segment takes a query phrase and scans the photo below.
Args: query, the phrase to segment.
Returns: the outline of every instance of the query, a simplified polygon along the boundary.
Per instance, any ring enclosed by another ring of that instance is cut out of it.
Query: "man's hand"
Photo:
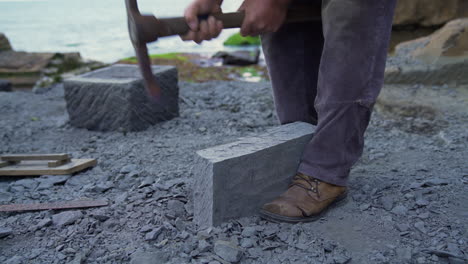
[[[217,37],[223,29],[223,25],[221,21],[217,20],[212,16],[209,16],[207,20],[198,21],[198,15],[207,15],[222,12],[221,8],[222,0],[195,0],[189,5],[185,11],[184,16],[191,30],[185,35],[180,37],[184,40],[192,40],[199,44],[204,40],[210,40]]]
[[[287,11],[288,6],[291,0],[245,0],[239,9],[245,11],[245,18],[241,28],[240,32],[242,36],[255,36],[259,35],[263,33],[272,32],[276,32],[281,26],[284,22],[286,17]]]

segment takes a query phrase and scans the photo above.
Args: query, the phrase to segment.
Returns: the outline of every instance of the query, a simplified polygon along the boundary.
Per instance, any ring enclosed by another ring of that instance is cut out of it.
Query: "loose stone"
[[[237,263],[235,262],[239,262],[243,254],[242,250],[231,242],[227,241],[219,240],[215,242],[214,251],[218,256],[227,261]]]
[[[79,219],[82,218],[83,214],[82,215],[81,211],[67,211],[52,216],[52,220],[54,225],[61,226],[69,225],[74,223],[75,222]]]
[[[12,234],[13,232],[14,231],[10,228],[6,227],[0,227],[0,239],[3,238],[4,238]]]

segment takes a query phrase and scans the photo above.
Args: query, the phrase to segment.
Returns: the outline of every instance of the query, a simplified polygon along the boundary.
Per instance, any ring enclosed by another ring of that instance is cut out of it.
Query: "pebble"
[[[52,218],[53,224],[57,226],[63,226],[72,224],[78,220],[79,219],[83,217],[83,213],[82,215],[81,211],[66,211],[61,213],[53,215]]]
[[[261,230],[263,230],[263,233],[265,236],[270,236],[279,232],[279,226],[276,224],[272,225],[269,225],[264,231],[263,228],[264,227],[256,227],[259,232],[262,232]]]
[[[0,202],[3,203],[8,203],[12,201],[13,200],[13,196],[9,193],[5,192],[1,192],[0,190]]]
[[[42,229],[44,227],[50,226],[52,223],[53,222],[51,218],[46,218],[39,221],[39,222],[36,226],[37,229]]]
[[[459,256],[463,255],[463,253],[458,246],[454,243],[447,243],[447,250],[454,255]]]
[[[199,240],[198,242],[198,246],[197,248],[200,253],[207,252],[211,247],[211,245],[205,240]]]
[[[75,254],[76,252],[77,251],[72,248],[65,248],[62,252],[65,254]]]
[[[179,231],[185,230],[186,226],[185,220],[184,222],[181,218],[177,218],[175,222],[175,227],[179,230],[181,230]]]
[[[215,242],[214,251],[216,255],[229,262],[235,262],[233,263],[239,262],[243,254],[242,249],[237,246],[231,242],[229,241],[219,240]]]
[[[155,180],[154,178],[155,177],[149,176],[147,177],[142,181],[138,187],[139,188],[141,188],[149,186],[153,184]]]
[[[245,238],[241,240],[241,244],[240,246],[244,248],[249,248],[253,247],[256,243],[256,240],[255,240],[251,238]]]
[[[289,234],[290,233],[286,232],[282,231],[283,232],[279,232],[277,235],[277,236],[280,240],[284,242],[288,240]]]
[[[432,178],[434,179],[429,179],[423,182],[421,186],[424,187],[431,187],[441,185],[447,185],[450,183],[447,180],[438,178]]]
[[[398,223],[397,225],[396,223],[396,227],[400,232],[404,232],[409,230],[410,226],[407,224],[402,223]]]
[[[460,259],[462,258],[449,257],[448,259],[450,264],[465,264],[467,263],[466,260]]]
[[[397,206],[396,206],[390,211],[393,213],[399,215],[406,215],[408,211],[408,210],[405,206],[399,205]]]
[[[381,202],[385,210],[390,211],[392,210],[394,202],[393,197],[385,196],[384,195],[381,199]]]
[[[79,252],[81,253],[76,254],[74,258],[70,263],[71,264],[85,264],[86,256],[89,253],[87,252]]]
[[[211,237],[212,236],[212,232],[211,228],[210,228],[206,230],[202,230],[197,233],[197,237],[199,240],[203,239],[207,239]]]
[[[364,211],[370,208],[371,205],[369,204],[363,204],[359,206],[359,209],[362,211]]]
[[[418,198],[416,201],[416,205],[421,206],[421,207],[429,205],[429,201],[423,198]]]
[[[425,223],[421,221],[419,221],[415,223],[414,226],[416,229],[422,233],[426,234],[427,232],[425,225]]]
[[[36,180],[32,179],[21,179],[23,180],[18,180],[12,183],[12,186],[21,186],[27,189],[31,189],[32,190],[36,188],[39,184]]]
[[[162,227],[159,227],[149,232],[145,235],[145,240],[149,241],[152,240],[156,240],[159,236],[162,233],[163,229]]]
[[[427,259],[424,257],[419,257],[416,259],[416,263],[421,264],[426,264],[427,263]]]
[[[104,222],[110,218],[111,217],[102,213],[94,213],[93,212],[92,217],[101,222]]]
[[[146,233],[152,230],[153,230],[153,226],[151,225],[146,225],[140,228],[142,229],[138,230],[142,233]]]
[[[256,235],[257,233],[257,229],[254,227],[248,227],[244,228],[244,229],[241,234],[244,237],[252,237]]]
[[[63,184],[64,183],[69,179],[70,179],[71,175],[46,175],[36,179],[39,183],[39,186],[35,189],[38,190],[43,190],[48,189],[54,186],[55,185]]]
[[[5,262],[5,264],[20,264],[24,263],[24,258],[20,256],[14,256],[12,257]]]
[[[113,188],[113,183],[111,182],[107,182],[103,183],[99,183],[95,185],[94,184],[90,185],[87,187],[85,187],[85,191],[89,192],[102,193],[103,193]]]
[[[168,210],[172,212],[176,218],[184,215],[186,211],[185,210],[184,203],[178,200],[170,200],[167,205]]]
[[[125,165],[125,166],[121,168],[120,173],[123,174],[127,174],[133,171],[136,171],[137,167],[137,165],[133,164],[128,164],[130,165]]]
[[[334,263],[339,264],[345,264],[350,262],[351,260],[351,258],[348,253],[344,248],[340,247],[339,248],[335,248],[335,249],[332,254],[333,254],[333,257]]]
[[[428,212],[425,212],[418,215],[418,217],[422,219],[428,219],[430,215]]]
[[[138,251],[134,253],[131,256],[130,264],[149,264],[162,263],[166,263],[169,259],[169,254],[165,252],[159,251],[161,252],[140,252]]]
[[[410,261],[412,257],[412,249],[408,247],[399,247],[395,249],[395,251],[399,259],[406,261]]]
[[[6,227],[0,227],[0,239],[3,238],[4,238],[12,234],[13,232],[14,231],[10,228]]]
[[[36,258],[44,251],[41,249],[31,249],[30,252],[27,257],[31,260]]]

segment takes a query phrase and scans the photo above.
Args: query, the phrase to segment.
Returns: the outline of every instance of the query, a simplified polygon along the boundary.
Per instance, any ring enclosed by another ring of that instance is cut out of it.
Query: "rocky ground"
[[[265,222],[258,217],[243,218],[206,230],[199,230],[192,224],[191,173],[192,161],[196,150],[232,141],[239,137],[260,132],[277,125],[269,83],[210,82],[202,84],[181,83],[181,116],[138,133],[102,133],[73,128],[68,124],[62,87],[58,85],[43,94],[27,92],[0,93],[0,153],[44,153],[65,152],[77,157],[98,158],[98,167],[73,175],[0,179],[0,204],[48,202],[81,199],[107,199],[111,205],[102,208],[66,211],[48,211],[28,213],[0,213],[0,263],[236,263],[466,263],[468,256],[467,234],[468,222],[468,168],[466,160],[468,156],[468,88],[441,86],[386,86],[366,136],[367,144],[363,157],[353,170],[350,182],[350,196],[345,204],[313,223],[292,225]]]

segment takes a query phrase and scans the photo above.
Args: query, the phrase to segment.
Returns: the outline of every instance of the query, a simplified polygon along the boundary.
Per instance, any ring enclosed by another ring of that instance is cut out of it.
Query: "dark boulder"
[[[8,92],[12,91],[12,85],[10,81],[6,80],[4,80],[0,79],[0,92]]]
[[[10,43],[8,39],[5,35],[6,34],[0,33],[0,52],[4,51],[8,51],[13,49],[12,48]]]
[[[259,60],[260,51],[258,49],[251,51],[240,51],[228,52],[222,51],[218,52],[211,57],[215,58],[221,58],[223,61],[223,65],[232,65],[243,66],[257,64]]]

